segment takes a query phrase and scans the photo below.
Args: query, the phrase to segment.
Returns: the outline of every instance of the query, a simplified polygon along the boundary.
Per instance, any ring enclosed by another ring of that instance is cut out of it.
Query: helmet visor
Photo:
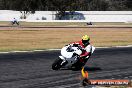
[[[82,43],[85,45],[89,44],[89,40],[82,40]]]

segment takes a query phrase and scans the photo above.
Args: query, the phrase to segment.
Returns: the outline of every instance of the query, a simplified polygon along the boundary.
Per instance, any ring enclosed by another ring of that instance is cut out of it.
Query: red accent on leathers
[[[91,53],[88,52],[86,51],[80,55],[80,57],[87,56]]]
[[[82,40],[81,40],[77,42],[73,42],[72,44],[77,44],[81,45],[82,49],[83,48],[87,47],[83,45],[85,44],[82,43]],[[82,51],[82,54],[80,56],[80,57],[87,56],[91,53],[89,52],[88,52],[86,50]]]

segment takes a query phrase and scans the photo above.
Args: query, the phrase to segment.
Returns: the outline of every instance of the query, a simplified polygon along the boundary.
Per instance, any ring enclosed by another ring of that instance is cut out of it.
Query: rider
[[[82,39],[80,41],[71,43],[70,45],[75,46],[77,46],[81,48],[82,52],[82,55],[81,53],[80,58],[84,58],[80,60],[84,61],[83,60],[86,62],[89,58],[91,55],[92,49],[92,45],[91,47],[89,40],[90,42],[90,37],[88,35],[84,35],[83,37],[82,35]]]

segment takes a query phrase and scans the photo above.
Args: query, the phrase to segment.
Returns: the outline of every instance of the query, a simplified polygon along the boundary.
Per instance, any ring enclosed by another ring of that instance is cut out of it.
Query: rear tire
[[[79,61],[78,61],[73,65],[74,69],[72,70],[81,70],[82,68],[85,64],[84,64]]]
[[[54,70],[58,70],[63,66],[61,64],[63,60],[59,59],[56,59],[52,65],[52,69]]]

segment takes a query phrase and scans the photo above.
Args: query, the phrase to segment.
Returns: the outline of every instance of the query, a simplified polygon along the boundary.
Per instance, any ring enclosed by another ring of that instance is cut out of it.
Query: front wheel
[[[52,65],[52,69],[54,70],[58,70],[63,66],[61,64],[63,60],[59,59],[56,59]]]

